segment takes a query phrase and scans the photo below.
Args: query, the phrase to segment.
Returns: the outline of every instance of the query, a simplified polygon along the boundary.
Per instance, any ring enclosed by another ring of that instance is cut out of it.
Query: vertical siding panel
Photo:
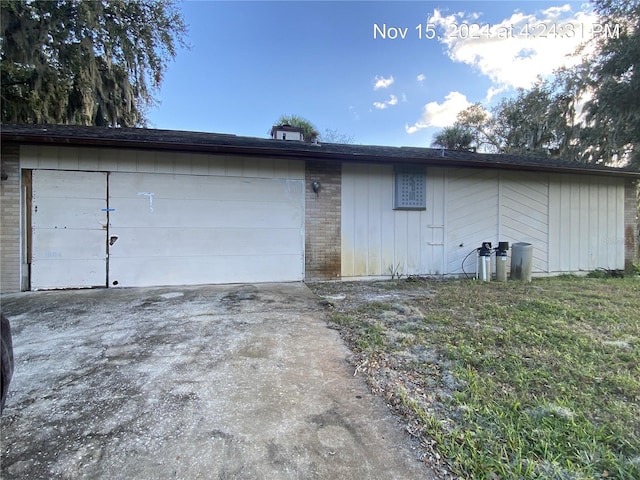
[[[382,216],[382,193],[383,173],[380,166],[370,166],[368,174],[368,207],[367,211],[368,219],[368,257],[367,261],[368,267],[368,275],[382,275],[381,254],[381,248]]]
[[[597,244],[596,253],[597,257],[596,268],[607,268],[607,251],[606,247],[608,238],[607,223],[607,190],[605,182],[600,181],[598,185],[598,204],[596,212],[598,220],[597,233]]]
[[[153,160],[155,164],[155,173],[162,173],[171,174],[176,173],[175,170],[176,163],[182,164],[182,162],[186,161],[185,154],[180,154],[176,162],[166,156],[165,152],[151,152]]]
[[[624,268],[625,264],[625,185],[624,181],[618,181],[616,188],[616,234],[617,232],[616,243],[617,247],[616,264],[616,268]]]
[[[258,163],[257,159],[253,158],[245,158],[242,163],[242,176],[251,177],[258,177]]]
[[[160,152],[156,156],[156,163],[160,165],[165,165],[174,171],[167,173],[184,174],[190,174],[193,168],[194,154],[185,154],[164,152]]]
[[[570,259],[571,249],[570,239],[571,221],[571,178],[567,175],[561,175],[560,208],[560,226],[561,234],[559,239],[560,261],[560,269],[563,271],[570,271],[571,269]]]
[[[406,249],[407,255],[407,265],[404,274],[415,274],[420,273],[420,262],[421,252],[423,244],[422,227],[424,212],[422,211],[407,211],[407,245]]]
[[[274,178],[275,164],[275,159],[266,158],[262,158],[258,160],[258,167],[257,176],[264,178]]]
[[[580,185],[579,212],[579,228],[577,244],[574,244],[573,248],[577,250],[579,254],[579,264],[590,270],[589,251],[589,228],[591,212],[589,203],[590,199],[589,192],[592,181],[591,177],[586,177]]]
[[[277,160],[279,161],[274,161],[273,170],[272,172],[273,178],[297,178],[296,176],[291,174],[291,171],[289,167],[291,161],[285,160]],[[304,177],[304,171],[303,174]]]
[[[408,259],[407,260],[408,232],[408,211],[402,210],[394,210],[394,256],[392,266],[394,271],[397,269],[400,274],[406,272]]]
[[[616,187],[611,179],[607,179],[606,185],[607,195],[607,213],[606,217],[607,225],[606,229],[607,233],[607,240],[605,244],[607,248],[607,268],[614,269],[620,263],[617,261],[618,253],[618,238],[616,224],[618,221],[618,213],[619,207],[617,202]],[[618,223],[618,225],[623,225],[623,223]]]
[[[448,268],[451,248],[450,243],[448,240],[449,236],[448,228],[448,217],[447,208],[449,192],[448,191],[448,186],[451,169],[444,169],[443,182],[443,227],[444,225],[443,234],[444,251],[443,260],[443,274],[451,273]]]
[[[541,174],[541,190],[543,193],[545,204],[544,211],[546,215],[546,231],[543,237],[545,246],[545,252],[544,271],[549,273],[549,238],[548,234],[549,230],[549,174]]]
[[[207,155],[207,161],[208,175],[217,176],[227,176],[227,170],[226,166],[231,160],[222,156],[214,155]]]
[[[65,170],[78,170],[79,166],[79,155],[78,148],[72,147],[67,147],[58,149],[58,168]]]
[[[548,270],[552,272],[560,270],[560,263],[559,258],[560,256],[559,247],[561,235],[560,226],[560,190],[561,184],[558,175],[549,175],[549,243],[548,247],[549,251],[549,259]]]
[[[382,227],[381,236],[381,275],[390,275],[389,269],[392,265],[395,266],[394,262],[395,258],[395,212],[393,209],[393,191],[394,185],[393,170],[390,165],[380,166],[382,186],[381,184],[381,223]]]
[[[589,240],[589,248],[585,262],[585,268],[590,269],[590,270],[596,268],[598,257],[598,243],[599,239],[598,230],[600,227],[598,206],[600,203],[600,199],[598,193],[599,189],[598,180],[594,177],[593,181],[589,183],[589,210],[591,217],[589,221],[589,232],[588,236]]]
[[[156,169],[155,156],[153,152],[140,151],[135,154],[136,167],[136,171],[142,173],[156,173]],[[124,161],[119,155],[116,157],[117,167],[117,171],[127,171],[128,169],[125,165]]]
[[[446,180],[445,169],[433,169],[434,183],[433,194],[432,215],[431,219],[433,227],[432,232],[432,236],[434,244],[431,250],[431,266],[428,273],[437,274],[441,274],[445,273],[445,263],[446,259],[445,248],[445,232],[444,228],[445,222],[445,184]]]
[[[287,178],[296,179],[305,179],[305,165],[304,161],[298,160],[288,160],[288,171]]]
[[[98,171],[98,154],[99,150],[94,148],[80,148],[79,151],[78,166],[80,170],[87,171]]]
[[[226,157],[225,160],[225,171],[224,175],[231,176],[242,176],[242,158],[234,157]]]
[[[34,146],[30,145],[20,145],[20,167],[28,169],[34,169],[39,167],[39,156],[41,149],[41,147]]]
[[[194,155],[191,164],[191,169],[190,173],[194,175],[208,175],[208,161],[207,156],[200,154],[196,154],[198,155]]]
[[[601,181],[601,194],[604,199],[603,205],[599,205],[599,209],[602,211],[601,224],[601,244],[601,266],[608,269],[612,267],[611,252],[616,247],[611,240],[613,232],[609,228],[611,217],[616,218],[611,209],[614,207],[609,186],[609,182],[606,178]]]
[[[582,208],[579,201],[580,199],[580,193],[581,183],[573,181],[570,185],[569,198],[570,196],[568,212],[570,216],[570,232],[565,238],[565,242],[569,242],[569,248],[568,250],[570,270],[572,271],[576,271],[580,269],[581,261],[580,263],[579,249],[575,247],[579,245],[580,223],[580,216],[579,214]]]
[[[354,165],[344,164],[342,172],[341,194],[342,198],[341,211],[341,275],[345,277],[354,276],[355,258],[355,246],[354,242],[355,234],[354,228],[355,206],[355,180],[356,174]]]
[[[368,207],[368,194],[367,167],[365,166],[355,178],[355,185],[354,192],[355,196],[354,203],[355,207],[353,220],[354,222],[354,274],[357,276],[366,276],[368,269],[368,240],[367,236],[368,230],[368,215],[366,214]]]
[[[100,149],[98,158],[99,166],[99,170],[109,172],[113,171],[117,171],[118,165],[119,151],[114,149]]]
[[[435,188],[437,180],[434,174],[434,170],[427,167],[426,174],[426,210],[423,214],[423,220],[421,223],[421,234],[422,240],[421,244],[419,273],[426,274],[432,273],[433,257],[433,245],[435,241],[436,233],[434,228],[434,220]]]

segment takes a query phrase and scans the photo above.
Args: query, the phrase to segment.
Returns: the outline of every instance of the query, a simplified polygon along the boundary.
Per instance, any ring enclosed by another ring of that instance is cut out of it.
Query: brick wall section
[[[319,280],[336,279],[340,277],[341,271],[341,162],[331,162],[307,161],[305,171],[305,279],[310,280]],[[314,181],[320,182],[321,188],[317,195],[313,192],[312,185]]]
[[[20,277],[20,186],[19,145],[1,145],[1,170],[8,175],[7,180],[0,181],[0,292],[5,293],[20,291],[21,284]]]
[[[625,184],[624,216],[625,232],[625,269],[630,269],[632,265],[638,265],[640,262],[640,245],[638,215],[638,193],[639,183],[628,179]]]

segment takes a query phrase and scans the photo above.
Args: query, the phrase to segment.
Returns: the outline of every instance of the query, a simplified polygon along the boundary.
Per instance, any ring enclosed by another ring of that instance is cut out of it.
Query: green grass
[[[451,469],[466,478],[579,479],[605,478],[640,479],[640,280],[631,278],[582,278],[568,276],[535,280],[530,284],[513,282],[499,284],[470,281],[426,282],[390,282],[399,293],[411,293],[400,301],[413,310],[410,318],[379,302],[350,302],[358,295],[351,289],[347,299],[333,314],[343,335],[360,361],[394,371],[395,381],[380,382],[390,403],[411,422],[418,422],[423,439],[435,440],[436,447]],[[315,290],[340,290],[342,283],[313,285]],[[366,373],[371,384],[378,382],[379,371],[369,369]],[[379,287],[380,291],[388,293],[388,287]],[[367,286],[369,299],[373,287]]]

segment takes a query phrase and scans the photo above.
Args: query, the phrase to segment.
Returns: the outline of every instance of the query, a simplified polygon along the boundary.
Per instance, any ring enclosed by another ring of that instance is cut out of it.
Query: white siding
[[[574,272],[599,268],[624,268],[624,184],[620,179],[603,177],[461,168],[427,168],[427,211],[393,211],[393,171],[391,166],[346,164],[343,168],[342,195],[342,277],[388,276],[397,265],[402,274],[462,274],[462,260],[470,253],[463,267],[469,275],[476,272],[475,249],[488,240],[496,247],[499,241],[532,243],[533,247],[533,272],[538,273]]]
[[[575,272],[600,268],[617,269],[624,269],[624,186],[622,181],[613,178],[579,177],[568,175],[551,175],[549,186],[550,195],[549,224],[549,272]]]
[[[484,242],[497,243],[498,225],[498,172],[494,170],[466,169],[447,169],[446,174],[446,221],[445,225],[446,239],[446,259],[445,272],[451,274],[463,274],[462,263],[466,256]],[[465,262],[463,269],[467,272],[476,272],[475,255],[470,255]]]
[[[425,211],[393,210],[393,168],[389,165],[344,164],[342,172],[342,277],[385,276],[394,272],[404,274],[441,274],[443,270],[443,169],[427,169],[427,207]]]
[[[173,152],[160,152],[118,149],[64,147],[22,145],[20,149],[21,169],[53,169],[116,172],[156,173],[251,177],[260,178],[275,178],[304,179],[304,162],[295,160],[268,159]]]
[[[532,173],[502,172],[500,176],[499,190],[500,194],[498,241],[508,241],[510,245],[517,242],[531,243],[533,247],[533,272],[545,272],[548,268],[548,210],[549,206],[548,187],[548,175],[543,173]]]

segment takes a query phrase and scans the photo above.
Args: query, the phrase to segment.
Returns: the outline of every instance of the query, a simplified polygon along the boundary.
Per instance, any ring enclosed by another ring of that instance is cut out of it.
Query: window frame
[[[418,165],[394,165],[393,172],[393,210],[423,211],[427,209],[426,202],[426,167]],[[403,176],[412,175],[418,176],[420,181],[416,188],[416,200],[412,203],[403,201],[402,196],[402,186]]]

